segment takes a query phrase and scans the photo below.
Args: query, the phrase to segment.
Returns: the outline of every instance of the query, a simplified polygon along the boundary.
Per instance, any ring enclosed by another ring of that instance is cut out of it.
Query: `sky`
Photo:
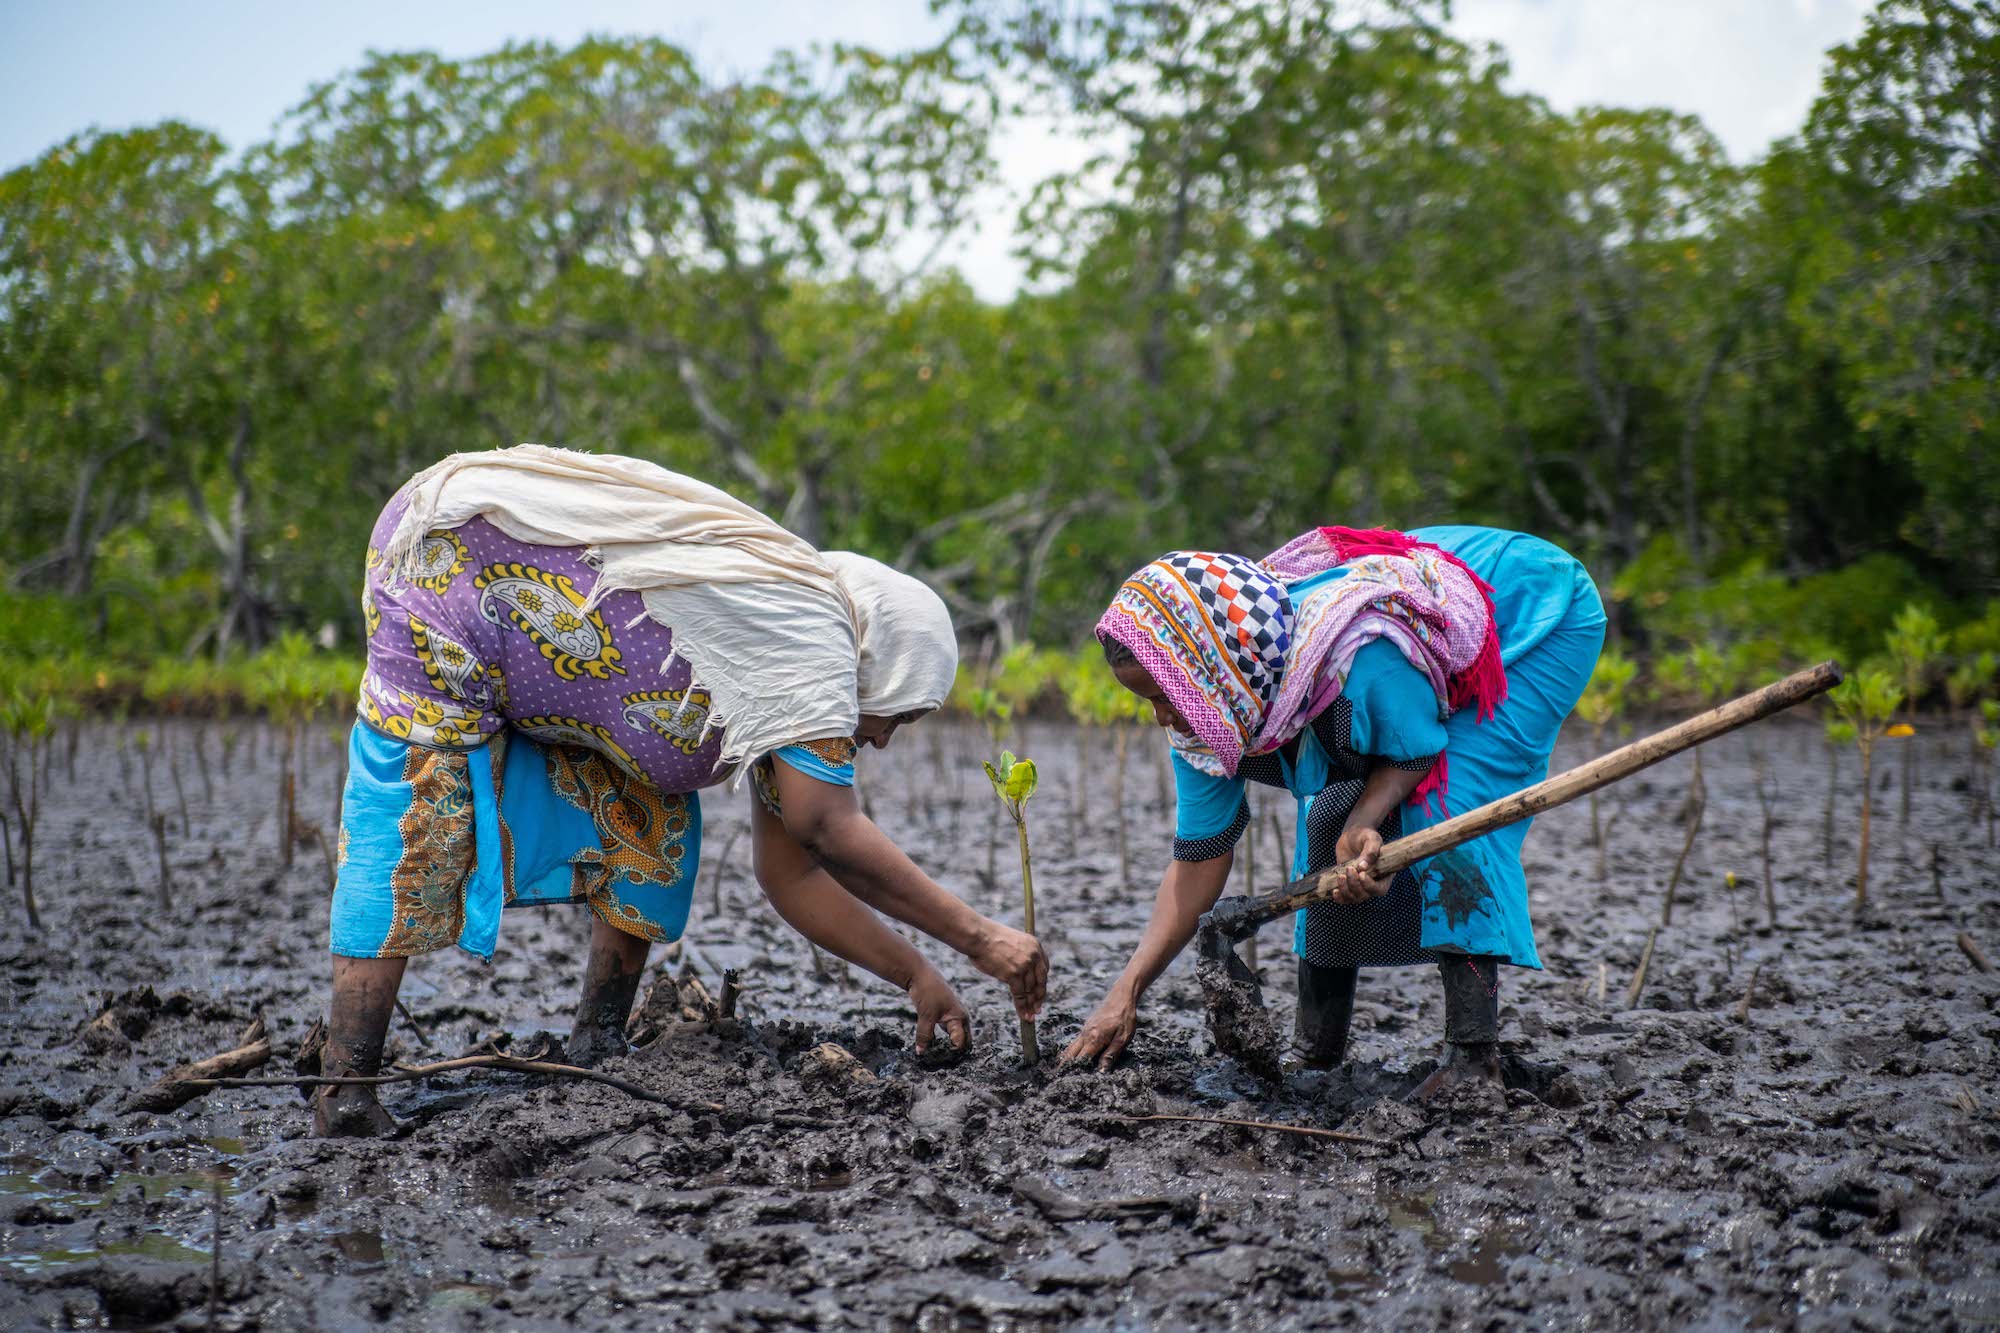
[[[754,72],[779,48],[839,40],[891,49],[916,45],[941,31],[924,0],[564,0],[560,3],[519,0],[344,0],[340,4],[231,0],[0,0],[0,171],[11,170],[86,127],[118,129],[174,117],[211,129],[236,148],[260,138],[313,86],[357,65],[368,50],[432,49],[454,57],[481,54],[514,39],[570,43],[589,33],[656,35],[686,47],[713,76]],[[1455,0],[1450,27],[1467,40],[1499,43],[1510,61],[1512,87],[1539,94],[1564,111],[1584,105],[1665,106],[1699,115],[1738,161],[1749,160],[1800,125],[1817,88],[1824,51],[1859,34],[1870,0]],[[978,229],[947,254],[984,297],[1003,300],[1021,281],[1011,233],[1015,199],[1043,174],[1080,164],[1087,148],[1033,123],[1017,126],[997,148],[1002,184],[990,194]]]

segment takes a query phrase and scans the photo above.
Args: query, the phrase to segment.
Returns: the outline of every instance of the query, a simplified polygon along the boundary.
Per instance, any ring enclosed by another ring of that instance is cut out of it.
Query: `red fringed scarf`
[[[1484,640],[1471,664],[1448,677],[1448,702],[1454,710],[1471,704],[1478,722],[1487,721],[1507,698],[1508,684],[1500,650],[1492,588],[1455,554],[1392,529],[1356,529],[1327,525],[1318,529],[1340,563],[1370,555],[1407,556],[1417,548],[1427,549],[1464,572],[1483,599],[1487,616]],[[1450,814],[1443,801],[1448,785],[1448,757],[1441,753],[1409,801],[1428,806],[1434,796],[1440,813]]]

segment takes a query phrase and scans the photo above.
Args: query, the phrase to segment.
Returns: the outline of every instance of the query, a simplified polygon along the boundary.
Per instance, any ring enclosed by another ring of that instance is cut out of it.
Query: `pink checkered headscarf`
[[[1260,562],[1229,554],[1177,550],[1146,564],[1125,581],[1095,629],[1100,640],[1114,640],[1128,648],[1195,732],[1194,741],[1173,737],[1188,761],[1201,770],[1233,777],[1244,756],[1272,753],[1294,737],[1341,692],[1358,649],[1376,638],[1389,638],[1434,685],[1441,716],[1470,703],[1484,721],[1507,695],[1489,587],[1452,554],[1399,532],[1328,527],[1306,532]],[[1337,565],[1347,565],[1349,575],[1317,589],[1295,604],[1285,586]],[[1442,757],[1413,799],[1444,791],[1446,773]]]

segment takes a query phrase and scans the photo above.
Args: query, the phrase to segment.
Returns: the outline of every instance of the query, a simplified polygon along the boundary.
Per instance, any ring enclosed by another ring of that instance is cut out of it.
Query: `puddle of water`
[[[336,1250],[358,1268],[370,1268],[382,1265],[386,1260],[387,1248],[380,1232],[372,1230],[354,1230],[333,1235],[332,1240]]]
[[[851,1169],[810,1176],[804,1188],[809,1192],[835,1192],[849,1188],[853,1184],[854,1174]]]
[[[45,1168],[39,1171],[0,1174],[0,1199],[42,1203],[76,1212],[92,1211],[106,1206],[136,1186],[145,1202],[155,1202],[184,1193],[190,1198],[206,1199],[212,1194],[216,1174],[221,1174],[224,1197],[235,1196],[240,1190],[231,1172],[169,1172],[163,1173],[119,1172],[100,1187],[80,1188],[42,1178],[53,1174]]]
[[[208,1265],[211,1251],[185,1245],[162,1233],[150,1232],[134,1239],[108,1243],[92,1249],[55,1248],[46,1250],[0,1253],[0,1269],[28,1276],[87,1263],[106,1256],[134,1255],[162,1261],[192,1265]]]
[[[1527,1251],[1514,1228],[1504,1223],[1491,1223],[1478,1236],[1471,1256],[1450,1261],[1447,1270],[1453,1279],[1471,1285],[1494,1285],[1504,1280],[1504,1261]],[[1435,1192],[1406,1192],[1378,1186],[1377,1198],[1386,1208],[1391,1226],[1417,1234],[1428,1251],[1436,1253],[1451,1249],[1457,1239],[1440,1231],[1434,1210]]]
[[[448,1281],[435,1284],[427,1300],[428,1308],[442,1310],[484,1308],[505,1289],[499,1284],[464,1281]]]

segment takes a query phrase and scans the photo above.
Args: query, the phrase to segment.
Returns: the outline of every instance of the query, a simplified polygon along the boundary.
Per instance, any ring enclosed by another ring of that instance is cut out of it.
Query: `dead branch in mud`
[[[1035,1176],[1021,1176],[1011,1182],[1012,1191],[1052,1221],[1111,1221],[1169,1213],[1192,1211],[1196,1204],[1195,1199],[1185,1196],[1133,1196],[1099,1199],[1078,1199],[1061,1192]]]
[[[1957,945],[1977,970],[1983,973],[1990,973],[1994,970],[1993,965],[1975,939],[1967,932],[1960,932],[1957,937]]]
[[[173,909],[171,898],[171,882],[166,839],[166,816],[156,811],[151,817],[150,826],[158,857],[159,875],[158,895],[160,907],[164,913],[171,914]]]
[[[1625,1008],[1630,1009],[1636,1007],[1644,986],[1651,959],[1653,955],[1659,929],[1657,925],[1651,929],[1635,974],[1625,997]]]
[[[357,1086],[374,1086],[418,1081],[450,1072],[481,1069],[583,1080],[605,1085],[640,1100],[693,1114],[712,1114],[736,1118],[745,1122],[792,1128],[832,1128],[832,1122],[809,1116],[736,1110],[717,1103],[684,1100],[657,1093],[633,1081],[579,1066],[480,1053],[419,1066],[403,1066],[390,1073],[367,1076],[304,1075],[254,1078],[199,1076],[163,1079],[155,1088],[172,1082],[176,1090],[189,1090],[176,1105],[219,1088]]]
[[[1105,1118],[1131,1123],[1172,1122],[1210,1124],[1322,1138],[1392,1151],[1397,1146],[1388,1141],[1356,1133],[1314,1127],[1236,1118],[1159,1113],[1144,1115],[1110,1114]]]
[[[210,1087],[231,1081],[227,1078],[261,1066],[269,1060],[272,1053],[263,1018],[259,1016],[243,1030],[237,1048],[177,1067],[125,1100],[120,1109],[127,1112],[138,1111],[166,1112],[177,1108],[203,1095]]]
[[[422,1048],[427,1050],[434,1049],[428,1034],[402,1000],[398,998],[395,1002],[395,1009],[405,1020],[417,1038]]]
[[[1751,1010],[1762,968],[1761,962],[1754,967],[1744,994],[1736,1010],[1736,1021],[1740,1023],[1747,1022]]]

